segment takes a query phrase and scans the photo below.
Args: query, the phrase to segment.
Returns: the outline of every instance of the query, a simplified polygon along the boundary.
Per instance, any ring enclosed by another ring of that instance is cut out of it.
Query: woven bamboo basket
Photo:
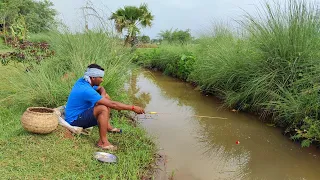
[[[29,107],[23,114],[21,118],[21,122],[24,129],[30,132],[42,134],[46,134],[51,132],[55,130],[57,128],[58,124],[58,117],[54,110],[49,108],[43,107]]]

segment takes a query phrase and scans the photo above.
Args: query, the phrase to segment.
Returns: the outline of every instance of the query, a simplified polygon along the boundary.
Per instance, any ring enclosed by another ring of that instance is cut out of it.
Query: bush
[[[185,80],[187,80],[189,76],[193,69],[193,65],[195,61],[195,58],[193,54],[189,49],[191,47],[185,46],[163,45],[156,49],[141,49],[137,50],[133,56],[133,61],[142,66],[148,68],[155,68],[159,70],[164,72],[165,74]]]

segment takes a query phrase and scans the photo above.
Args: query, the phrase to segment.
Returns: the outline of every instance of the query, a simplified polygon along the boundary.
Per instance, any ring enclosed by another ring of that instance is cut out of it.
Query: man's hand
[[[133,106],[133,111],[138,114],[144,114],[145,113],[144,109],[138,106]]]
[[[104,97],[111,100],[110,96],[106,93]]]
[[[106,93],[106,91],[103,86],[99,86],[97,89],[97,92],[104,98],[111,99],[109,95]]]
[[[98,105],[103,105],[112,109],[119,110],[129,110],[133,111],[138,114],[142,114],[145,113],[144,109],[138,106],[136,106],[120,103],[122,102],[113,101],[107,98],[102,98],[95,104]]]

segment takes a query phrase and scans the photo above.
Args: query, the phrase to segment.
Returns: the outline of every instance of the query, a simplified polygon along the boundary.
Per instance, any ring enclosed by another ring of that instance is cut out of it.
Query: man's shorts
[[[97,125],[98,124],[93,112],[94,112],[94,107],[88,109],[87,110],[80,114],[76,120],[71,123],[72,126],[76,126],[86,128],[92,127]]]

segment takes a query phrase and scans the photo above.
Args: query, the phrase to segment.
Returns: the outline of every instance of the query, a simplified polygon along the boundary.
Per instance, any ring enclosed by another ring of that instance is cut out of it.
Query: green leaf
[[[312,141],[308,139],[304,140],[301,142],[301,147],[309,147],[311,145]]]

